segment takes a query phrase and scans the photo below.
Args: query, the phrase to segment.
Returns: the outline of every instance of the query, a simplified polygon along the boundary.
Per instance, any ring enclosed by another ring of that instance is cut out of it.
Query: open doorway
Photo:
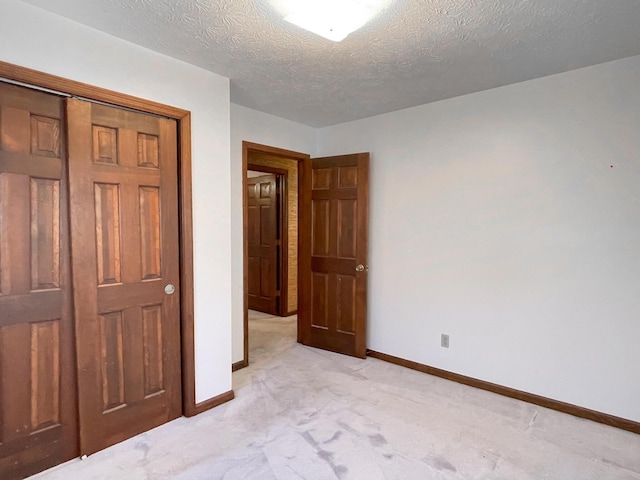
[[[297,314],[298,306],[298,203],[299,163],[311,157],[306,154],[243,141],[243,223],[244,245],[244,359],[233,366],[234,371],[249,365],[249,308],[254,312],[269,312],[268,314],[285,317]],[[268,205],[272,189],[275,194],[276,204],[279,195],[280,209],[275,218],[276,225],[280,227],[279,237],[276,241],[275,247],[260,245],[258,230],[264,226],[266,234],[273,219],[273,212]],[[257,276],[274,277],[268,274],[273,271],[270,263],[272,258],[276,258],[273,264],[278,271],[278,277],[274,288],[268,279],[264,282]],[[271,219],[263,220],[258,212],[258,207],[264,207],[263,212],[271,212]],[[265,313],[259,313],[253,317],[263,317]],[[275,177],[275,184],[272,178],[268,175]],[[270,292],[274,292],[275,296],[271,296]]]
[[[233,365],[233,371],[249,365],[248,267],[248,165],[256,166],[256,162],[264,160],[276,163],[275,168],[296,168],[289,176],[289,188],[296,179],[299,186],[298,191],[289,195],[288,214],[297,224],[290,231],[285,257],[291,262],[295,262],[296,268],[287,268],[288,274],[282,285],[288,289],[288,301],[297,314],[297,341],[305,345],[363,358],[366,354],[368,209],[369,152],[310,159],[309,155],[271,147],[243,142],[244,307],[244,360]]]

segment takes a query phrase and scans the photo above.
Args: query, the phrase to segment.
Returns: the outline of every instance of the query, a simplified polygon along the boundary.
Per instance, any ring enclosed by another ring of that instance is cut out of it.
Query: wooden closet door
[[[62,101],[59,97],[0,82],[0,479],[22,478],[75,457],[78,453],[75,367],[69,267],[67,189]]]
[[[177,127],[175,121],[77,100],[69,99],[66,104],[69,135],[69,161],[72,256],[78,360],[79,407],[81,453],[89,454],[181,416],[180,315],[177,175]]]

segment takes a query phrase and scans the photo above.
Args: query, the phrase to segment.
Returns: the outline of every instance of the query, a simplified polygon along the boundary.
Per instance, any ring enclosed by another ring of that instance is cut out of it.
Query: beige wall
[[[297,160],[282,158],[250,151],[248,155],[248,164],[265,166],[283,169],[288,172],[287,181],[287,204],[288,230],[288,278],[286,279],[287,297],[287,308],[289,314],[297,311],[297,284],[298,278],[297,274],[298,262],[297,248],[298,246],[298,164]]]

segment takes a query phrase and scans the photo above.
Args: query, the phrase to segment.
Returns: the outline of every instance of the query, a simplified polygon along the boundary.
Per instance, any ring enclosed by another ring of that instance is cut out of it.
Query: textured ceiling
[[[370,23],[340,43],[334,43],[287,23],[268,0],[26,0],[32,4],[148,48],[199,66],[231,79],[231,101],[238,104],[313,126],[326,126],[617,59],[640,54],[640,0],[396,0]]]

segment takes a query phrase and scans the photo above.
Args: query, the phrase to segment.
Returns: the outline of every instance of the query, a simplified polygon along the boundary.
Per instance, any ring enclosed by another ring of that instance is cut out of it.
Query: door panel
[[[248,303],[249,309],[255,310],[276,315],[280,315],[280,307],[279,266],[280,258],[279,231],[278,178],[271,174],[247,179],[248,237]]]
[[[66,191],[67,181],[64,165],[65,151],[62,121],[62,100],[55,96],[15,86],[0,83],[0,477],[4,480],[24,477],[75,457],[78,452],[75,389],[73,330],[69,268],[68,219]]]
[[[89,454],[178,417],[181,413],[179,272],[178,263],[177,160],[176,123],[170,120],[71,99],[67,102],[71,214],[74,219],[72,238],[78,368],[80,433],[81,453]],[[166,284],[174,285],[173,293],[165,293]]]
[[[300,269],[301,275],[299,313],[299,339],[303,344],[363,358],[366,354],[366,321],[368,190],[368,153],[315,159],[305,162],[301,171],[300,246]]]

